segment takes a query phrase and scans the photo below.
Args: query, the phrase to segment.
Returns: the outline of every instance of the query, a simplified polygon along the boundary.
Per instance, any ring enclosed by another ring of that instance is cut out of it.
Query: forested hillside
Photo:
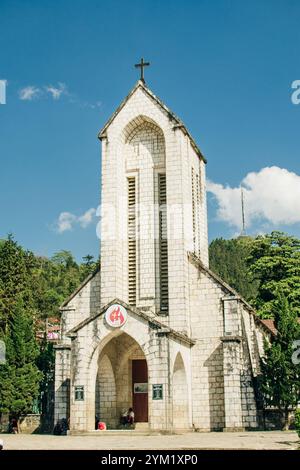
[[[254,280],[249,271],[248,261],[253,240],[251,237],[240,237],[238,238],[226,240],[221,238],[216,239],[212,241],[209,247],[210,268],[239,293],[243,297],[247,300],[250,301],[256,298],[258,289],[258,282]]]

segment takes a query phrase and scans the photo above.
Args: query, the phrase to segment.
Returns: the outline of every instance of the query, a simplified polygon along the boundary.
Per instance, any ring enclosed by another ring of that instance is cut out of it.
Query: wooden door
[[[147,364],[146,360],[132,360],[132,383],[133,391],[132,389],[133,397],[133,407],[135,415],[135,422],[148,422],[148,389],[147,391],[148,383],[148,375]]]

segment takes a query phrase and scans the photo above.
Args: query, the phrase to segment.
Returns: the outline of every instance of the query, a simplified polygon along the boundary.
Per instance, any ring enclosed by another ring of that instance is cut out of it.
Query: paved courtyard
[[[290,450],[294,450],[300,447],[300,442],[296,432],[277,432],[248,432],[226,433],[190,433],[171,435],[150,435],[146,436],[138,435],[126,435],[122,436],[109,434],[92,436],[64,436],[21,434],[17,435],[7,434],[2,434],[1,438],[4,442],[4,449],[9,450],[104,450],[150,449],[154,450],[171,449],[189,450],[194,449],[254,449],[261,450],[265,449]]]

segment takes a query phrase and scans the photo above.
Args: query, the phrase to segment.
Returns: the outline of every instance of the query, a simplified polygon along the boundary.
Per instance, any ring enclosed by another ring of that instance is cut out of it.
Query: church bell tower
[[[135,66],[141,68],[141,77],[134,87],[109,120],[99,134],[102,145],[101,286],[101,304],[104,305],[116,297],[131,305],[160,317],[170,326],[184,332],[189,332],[188,253],[192,252],[207,266],[208,260],[205,172],[205,160],[185,126],[145,84],[144,67],[150,64],[143,61]]]

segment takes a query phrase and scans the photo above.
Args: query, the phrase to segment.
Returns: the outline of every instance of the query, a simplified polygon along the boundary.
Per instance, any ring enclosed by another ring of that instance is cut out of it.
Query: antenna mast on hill
[[[245,218],[244,201],[244,193],[242,185],[241,188],[241,200],[242,218],[242,227],[241,236],[246,236],[245,223]]]

